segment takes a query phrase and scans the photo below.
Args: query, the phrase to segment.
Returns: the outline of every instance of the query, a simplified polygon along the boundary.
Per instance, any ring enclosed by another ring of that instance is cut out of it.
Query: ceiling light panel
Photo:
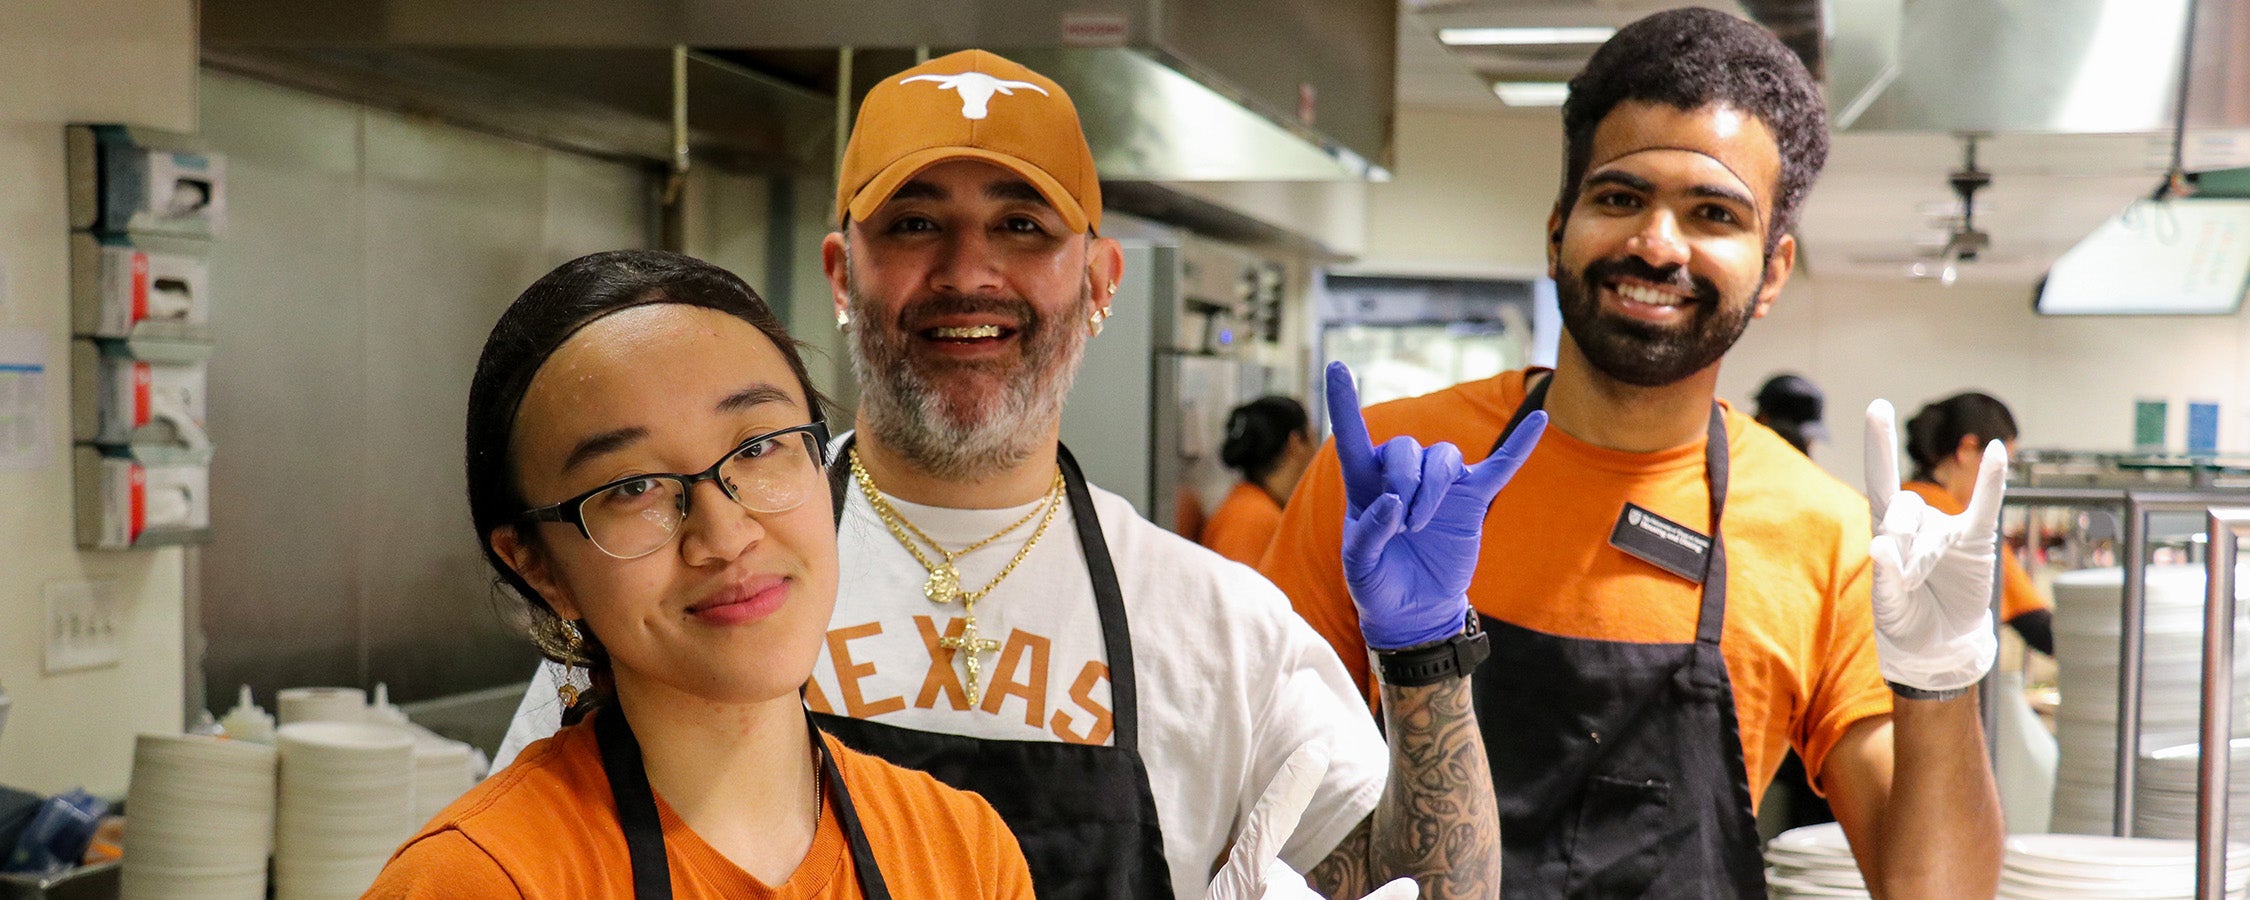
[[[1607,27],[1457,27],[1440,29],[1438,35],[1440,42],[1450,46],[1527,46],[1550,45],[1588,45],[1602,43],[1615,33],[1615,29]]]
[[[1493,83],[1493,91],[1504,103],[1512,107],[1557,107],[1563,105],[1568,96],[1568,84],[1560,82],[1515,82],[1503,81]]]

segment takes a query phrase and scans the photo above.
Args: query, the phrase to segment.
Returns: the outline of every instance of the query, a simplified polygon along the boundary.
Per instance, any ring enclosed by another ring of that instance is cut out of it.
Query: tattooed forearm
[[[1372,817],[1370,857],[1375,882],[1410,875],[1421,884],[1423,898],[1491,898],[1499,896],[1501,874],[1501,836],[1488,759],[1472,705],[1469,679],[1462,678],[1422,687],[1382,686],[1382,700],[1391,755],[1390,777],[1382,800]]]
[[[1362,821],[1344,838],[1330,855],[1306,874],[1307,881],[1321,895],[1342,900],[1356,900],[1372,890],[1371,853],[1371,833],[1373,816]]]

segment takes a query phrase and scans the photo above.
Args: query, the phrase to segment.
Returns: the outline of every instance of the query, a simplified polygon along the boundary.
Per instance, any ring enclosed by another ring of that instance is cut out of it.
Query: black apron
[[[820,727],[849,747],[928,774],[953,787],[981,794],[1009,826],[1027,859],[1037,896],[1045,900],[1064,898],[1169,898],[1173,893],[1146,768],[1139,753],[1134,657],[1120,585],[1083,474],[1067,448],[1058,453],[1079,543],[1091,580],[1104,639],[1112,694],[1113,746],[1083,745],[1052,741],[992,740],[903,728],[844,716],[815,714]],[[857,490],[848,469],[849,438],[838,450],[829,471],[835,514],[840,523],[848,492]]]
[[[1728,479],[1727,434],[1715,402],[1708,424],[1705,464],[1710,496],[1711,547],[1693,644],[1649,644],[1582,639],[1546,634],[1483,616],[1493,652],[1473,677],[1474,702],[1489,754],[1503,828],[1504,898],[1764,898],[1766,886],[1731,688],[1721,649],[1727,571],[1720,527]],[[1543,403],[1550,378],[1533,388],[1502,434],[1501,442]]]
[[[596,714],[595,731],[604,771],[610,784],[631,861],[631,874],[636,900],[668,900],[673,896],[668,861],[657,806],[643,766],[640,750],[622,708],[614,704]],[[812,746],[819,758],[818,777],[825,780],[826,804],[832,807],[845,836],[862,896],[868,900],[891,900],[887,888],[842,778],[808,712],[808,725]]]

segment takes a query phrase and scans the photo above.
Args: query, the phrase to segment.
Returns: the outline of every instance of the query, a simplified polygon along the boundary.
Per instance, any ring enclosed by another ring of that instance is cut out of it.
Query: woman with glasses
[[[369,897],[1031,897],[1029,875],[1016,841],[983,799],[837,745],[811,726],[798,693],[813,666],[835,600],[838,561],[826,479],[824,418],[796,345],[762,301],[734,275],[686,256],[627,250],[573,260],[535,283],[498,320],[470,386],[466,477],[475,530],[496,573],[525,603],[543,655],[593,672],[592,688],[572,701],[574,725],[537,744],[422,828],[389,862]]]

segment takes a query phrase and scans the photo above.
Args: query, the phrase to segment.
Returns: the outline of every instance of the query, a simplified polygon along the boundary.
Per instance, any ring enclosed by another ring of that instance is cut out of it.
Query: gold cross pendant
[[[973,709],[978,705],[980,698],[981,655],[998,651],[1002,645],[998,640],[980,638],[975,616],[967,616],[960,637],[942,637],[938,643],[943,648],[958,651],[967,651],[963,656],[966,669],[966,689],[968,705]]]

